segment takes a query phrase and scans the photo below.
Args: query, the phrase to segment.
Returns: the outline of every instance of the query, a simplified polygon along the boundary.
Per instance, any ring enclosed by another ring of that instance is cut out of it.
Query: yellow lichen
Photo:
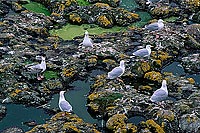
[[[65,5],[64,4],[60,4],[59,9],[59,11],[64,11],[65,7]],[[69,1],[70,0],[68,0],[68,1]],[[70,4],[71,4],[71,3],[70,2]]]
[[[127,123],[127,127],[130,131],[131,129],[131,133],[137,133],[137,128],[134,124],[130,123]]]
[[[114,60],[110,59],[105,59],[104,58],[103,63],[114,64],[116,63]]]
[[[111,7],[107,4],[103,3],[95,3],[94,5],[100,8],[109,8]]]
[[[169,14],[170,10],[169,11],[169,6],[160,6],[162,7],[157,7],[152,10],[151,11],[152,14],[160,16],[158,15],[165,15]]]
[[[65,3],[66,6],[69,6],[73,3],[77,3],[76,0],[66,0]]]
[[[160,60],[154,60],[155,64],[161,67],[162,65],[162,61]]]
[[[150,66],[148,62],[142,62],[140,67],[144,73],[145,72],[146,72],[150,70]]]
[[[165,133],[165,132],[161,126],[160,128],[160,124],[159,126],[155,121],[150,119],[151,120],[147,120],[145,124],[147,125],[148,129],[154,128],[155,133]]]
[[[187,80],[188,80],[190,84],[194,84],[195,82],[196,81],[192,78],[187,78]]]
[[[55,16],[60,17],[62,15],[54,12],[53,13],[52,11],[51,16]]]
[[[152,90],[152,87],[147,85],[145,86],[139,86],[139,90],[144,91],[148,91]]]
[[[89,61],[87,62],[92,63],[97,63],[97,59],[95,58],[91,58],[87,60]]]
[[[39,48],[46,50],[50,49],[49,48],[49,46],[42,46]]]
[[[100,93],[93,93],[89,95],[88,98],[91,102],[92,101],[96,99],[100,96]]]
[[[54,43],[53,46],[54,49],[57,49],[58,47],[58,43]]]
[[[126,13],[128,19],[134,18],[135,19],[139,19],[139,15],[135,13],[129,12]]]
[[[91,88],[95,89],[100,87],[104,85],[106,81],[107,80],[105,80],[107,75],[99,75],[98,74],[97,79],[94,83],[95,84],[92,84]]]
[[[22,92],[22,90],[20,89],[15,89],[10,95],[10,97],[14,97],[18,95],[18,94]]]
[[[74,13],[71,13],[73,14],[70,14],[69,18],[72,22],[79,23],[83,20],[81,18],[78,14]]]
[[[68,122],[64,123],[64,124],[62,128],[66,130],[66,129],[71,130],[72,130],[72,132],[80,133],[81,132],[75,125],[75,124]]]
[[[162,80],[162,76],[161,73],[154,71],[149,72],[145,73],[144,78],[154,81],[161,81]]]
[[[200,5],[200,1],[198,0],[185,0],[184,2],[190,6],[191,7],[195,6],[193,7],[199,7]]]
[[[119,56],[121,60],[124,59],[128,58],[130,57],[125,54],[119,54]]]
[[[93,112],[98,112],[99,110],[99,105],[93,102],[90,102],[88,105]]]
[[[169,121],[174,121],[175,115],[173,114],[175,113],[169,110],[160,110],[157,112],[157,116],[161,118],[166,119]]]
[[[72,67],[68,69],[66,68],[64,68],[62,72],[62,75],[66,77],[73,77],[76,73],[75,68]]]
[[[114,115],[108,119],[107,124],[106,122],[106,127],[111,130],[115,132],[119,129],[124,130],[126,131],[127,127],[126,129],[126,123],[125,122],[128,118],[123,114],[116,114]]]
[[[151,54],[153,58],[157,59],[161,59],[159,60],[164,61],[168,59],[168,58],[172,58],[172,56],[169,56],[169,54],[165,52],[158,50],[160,51],[154,52],[156,51],[152,51],[152,54]]]
[[[105,15],[101,15],[97,17],[97,20],[102,24],[105,26],[111,25],[112,24],[112,20],[111,22]]]

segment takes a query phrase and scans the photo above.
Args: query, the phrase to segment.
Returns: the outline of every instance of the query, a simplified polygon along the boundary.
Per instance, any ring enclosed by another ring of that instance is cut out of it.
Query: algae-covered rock
[[[119,6],[120,2],[120,0],[87,0],[91,3],[97,3],[97,2],[101,3],[105,3],[113,7],[115,7]]]
[[[179,126],[183,132],[188,132],[193,133],[191,132],[198,133],[200,130],[200,118],[199,118],[194,114],[186,114],[182,116],[181,117],[179,121]]]
[[[164,129],[153,120],[151,119],[150,119],[145,122],[141,122],[139,126],[139,129],[137,129],[141,132],[150,132],[161,133],[165,133]]]
[[[137,127],[134,125],[130,123],[127,123],[128,118],[123,114],[118,114],[114,115],[108,119],[107,124],[106,122],[106,127],[113,132],[129,132],[136,133],[137,131]]]
[[[182,58],[182,63],[181,63],[185,69],[185,71],[191,73],[195,73],[200,71],[200,54],[196,53],[198,54],[191,54],[187,56]]]
[[[190,48],[192,48],[197,49],[195,48],[199,49],[200,47],[200,39],[199,41],[200,34],[200,30],[199,32],[200,28],[200,24],[191,24],[193,25],[189,25],[186,30],[186,31],[188,35],[188,39],[186,44],[188,44],[186,46]]]
[[[145,73],[144,78],[148,79],[149,80],[156,81],[160,81],[162,78],[162,76],[160,72],[153,71]]]
[[[47,124],[38,125],[34,127],[34,128],[29,131],[27,131],[27,133],[44,132],[81,132],[96,133],[100,133],[93,124],[86,123],[80,118],[77,115],[68,113],[66,112],[60,112],[58,113],[51,117],[52,118],[45,123]]]

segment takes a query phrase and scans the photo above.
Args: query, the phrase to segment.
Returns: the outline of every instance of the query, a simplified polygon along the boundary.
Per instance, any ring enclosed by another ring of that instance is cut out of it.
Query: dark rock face
[[[0,106],[0,120],[4,118],[6,114],[6,107],[1,105]]]
[[[9,8],[6,4],[1,1],[0,2],[0,16],[2,17],[6,15],[9,11]]]

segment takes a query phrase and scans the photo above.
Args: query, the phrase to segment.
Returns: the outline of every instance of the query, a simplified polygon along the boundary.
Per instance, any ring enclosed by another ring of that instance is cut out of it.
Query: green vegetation
[[[164,19],[164,21],[169,22],[175,22],[178,17],[175,17],[174,16]]]
[[[90,5],[90,3],[86,0],[76,0],[79,5],[82,6]]]
[[[27,4],[21,5],[24,7],[28,10],[38,13],[42,13],[46,15],[47,16],[51,15],[50,14],[49,10],[43,5],[39,3],[35,2],[31,2],[31,1]]]
[[[67,24],[68,25],[64,26],[60,29],[56,29],[56,30],[54,29],[50,31],[50,34],[54,35],[58,35],[60,37],[65,40],[70,40],[77,36],[84,35],[85,30],[87,29],[87,30],[91,36],[91,34],[96,34],[96,35],[104,33],[112,32],[116,32],[125,31],[126,29],[126,27],[123,27],[115,26],[109,29],[107,29],[100,27],[96,25],[94,25],[82,24],[81,26],[77,25]]]
[[[104,102],[111,103],[115,100],[122,97],[123,95],[119,93],[114,93],[101,97],[100,97],[96,99],[97,100],[101,103],[106,103]]]
[[[46,71],[45,70],[44,75],[46,79],[58,78],[58,76],[57,72],[51,71]]]

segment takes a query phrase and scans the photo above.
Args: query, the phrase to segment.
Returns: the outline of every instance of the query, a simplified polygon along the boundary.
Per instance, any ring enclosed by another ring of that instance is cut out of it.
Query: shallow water
[[[146,118],[145,117],[140,115],[135,115],[137,116],[134,116],[128,119],[128,122],[135,124],[133,125],[138,125],[140,122],[145,121],[146,121]]]
[[[174,62],[168,65],[161,71],[162,73],[165,72],[170,72],[174,74],[172,75],[179,76],[185,76],[187,78],[193,78],[195,80],[195,84],[200,85],[200,74],[189,74],[185,73],[183,66],[178,62]]]
[[[87,96],[86,96],[90,90],[90,81],[83,81],[77,80],[79,81],[75,81],[71,84],[69,85],[73,86],[73,90],[69,91],[65,93],[65,99],[71,104],[73,108],[73,112],[81,118],[86,122],[93,123],[98,123],[98,121],[91,116],[87,111],[87,106],[86,108],[87,100]],[[58,105],[59,98],[59,94],[55,94],[50,102],[50,106],[54,108],[59,108]]]
[[[7,111],[6,117],[3,118],[0,122],[0,131],[10,127],[16,127],[16,126],[21,128],[25,131],[27,131],[31,129],[33,127],[29,127],[23,124],[23,122],[26,122],[34,120],[37,124],[41,124],[45,123],[45,120],[51,117],[47,114],[41,109],[37,109],[33,107],[25,107],[24,105],[8,104],[4,104],[5,107],[6,105]]]
[[[174,62],[170,64],[164,68],[161,72],[172,72],[173,74],[173,75],[177,76],[181,76],[186,74],[182,65],[178,62]]]

